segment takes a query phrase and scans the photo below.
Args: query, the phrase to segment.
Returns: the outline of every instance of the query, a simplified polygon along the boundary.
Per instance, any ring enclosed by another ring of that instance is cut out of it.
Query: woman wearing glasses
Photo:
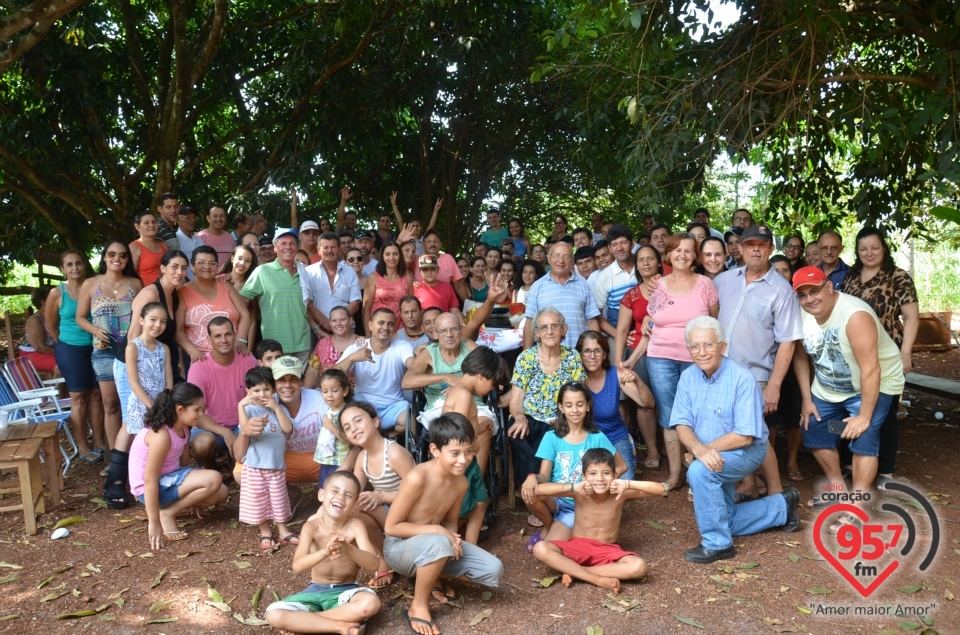
[[[788,237],[783,245],[783,252],[789,263],[791,271],[795,271],[799,268],[805,265],[804,259],[805,253],[805,244],[803,239],[799,234],[795,234]]]
[[[719,311],[718,294],[712,281],[707,277],[694,272],[693,268],[700,263],[700,251],[695,239],[688,233],[680,232],[667,239],[664,255],[664,263],[672,266],[671,273],[659,279],[648,303],[650,339],[647,349],[647,367],[651,381],[651,388],[658,406],[659,422],[663,432],[670,473],[667,483],[670,489],[675,489],[681,484],[682,450],[677,431],[669,427],[677,386],[682,372],[694,365],[685,341],[684,328],[693,318],[703,315],[717,316]]]

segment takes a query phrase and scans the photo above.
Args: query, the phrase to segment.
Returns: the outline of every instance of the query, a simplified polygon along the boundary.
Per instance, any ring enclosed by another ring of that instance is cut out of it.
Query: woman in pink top
[[[652,321],[650,341],[647,350],[647,368],[651,381],[651,386],[659,411],[659,422],[663,429],[670,473],[667,483],[672,491],[681,484],[681,445],[676,431],[668,428],[677,387],[681,373],[693,365],[692,357],[686,346],[684,331],[687,323],[695,317],[702,315],[717,316],[719,311],[718,294],[712,281],[705,276],[693,272],[693,267],[699,264],[700,252],[696,239],[685,231],[672,235],[667,241],[664,252],[664,262],[672,266],[672,272],[661,278],[650,297],[647,310]]]
[[[380,259],[377,263],[376,271],[368,276],[365,290],[363,296],[363,318],[365,327],[370,321],[372,314],[379,308],[383,307],[392,310],[399,320],[400,312],[400,300],[407,295],[413,295],[413,279],[402,256],[400,248],[395,242],[390,241],[384,244],[380,252]]]
[[[217,254],[213,248],[205,245],[196,249],[191,256],[195,279],[178,288],[180,300],[177,310],[177,342],[187,353],[193,362],[202,360],[212,349],[207,330],[207,326],[212,319],[219,316],[227,317],[233,324],[237,334],[236,351],[243,353],[247,352],[248,336],[250,329],[250,315],[244,300],[232,285],[216,280]]]

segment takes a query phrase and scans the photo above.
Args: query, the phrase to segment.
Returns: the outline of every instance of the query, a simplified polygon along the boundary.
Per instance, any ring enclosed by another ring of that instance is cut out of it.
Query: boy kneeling
[[[461,503],[469,485],[464,473],[474,456],[475,431],[469,420],[460,413],[447,413],[435,419],[430,428],[432,460],[416,465],[404,478],[385,521],[384,556],[391,569],[403,576],[416,577],[414,599],[409,610],[401,613],[410,631],[423,635],[440,635],[428,609],[431,594],[441,575],[494,587],[498,586],[503,573],[503,566],[499,559],[480,548],[464,541],[456,532]]]
[[[357,576],[360,566],[369,571],[377,571],[379,559],[360,520],[351,516],[360,493],[360,484],[351,472],[337,471],[327,477],[319,494],[321,505],[317,513],[304,523],[292,564],[295,573],[311,569],[311,583],[305,590],[267,606],[265,619],[283,633],[337,633],[345,635],[363,635],[366,620],[377,613],[382,604],[373,589],[357,585]]]
[[[585,452],[582,459],[582,480],[574,485],[551,483],[542,483],[537,486],[537,494],[543,496],[569,496],[574,499],[575,514],[571,540],[562,541],[540,541],[534,547],[533,555],[550,567],[561,572],[563,586],[570,587],[573,577],[620,594],[620,580],[642,578],[646,572],[646,562],[635,553],[622,550],[617,543],[619,532],[623,505],[627,499],[664,495],[667,490],[663,484],[643,481],[615,480],[615,457],[605,448],[594,448]]]

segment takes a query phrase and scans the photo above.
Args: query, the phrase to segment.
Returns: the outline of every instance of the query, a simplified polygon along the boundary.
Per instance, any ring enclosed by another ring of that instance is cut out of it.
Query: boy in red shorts
[[[667,494],[665,484],[642,481],[614,480],[615,466],[613,455],[604,448],[593,448],[584,453],[582,460],[582,480],[572,487],[568,484],[542,483],[537,486],[537,494],[543,496],[568,496],[574,499],[575,516],[571,539],[564,541],[541,541],[534,546],[534,555],[550,567],[561,572],[563,585],[569,588],[574,577],[620,594],[621,580],[642,578],[646,572],[646,562],[635,553],[623,550],[617,543],[623,506],[625,500]]]

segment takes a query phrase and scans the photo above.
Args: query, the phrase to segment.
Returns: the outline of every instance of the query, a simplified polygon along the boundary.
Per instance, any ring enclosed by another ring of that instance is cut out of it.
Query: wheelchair
[[[509,446],[507,435],[506,418],[503,411],[498,405],[498,395],[492,390],[484,399],[484,403],[495,413],[497,432],[491,440],[491,448],[485,478],[489,499],[489,503],[486,514],[486,521],[488,526],[497,520],[504,486],[508,486],[509,491],[513,489],[508,473],[512,471],[512,462],[508,456]],[[417,418],[423,411],[426,405],[425,391],[416,388],[413,392],[412,403],[407,412],[407,425],[405,429],[405,446],[417,464],[430,459],[429,448],[430,444],[429,431],[422,426]],[[513,500],[508,500],[509,507],[513,507]]]

